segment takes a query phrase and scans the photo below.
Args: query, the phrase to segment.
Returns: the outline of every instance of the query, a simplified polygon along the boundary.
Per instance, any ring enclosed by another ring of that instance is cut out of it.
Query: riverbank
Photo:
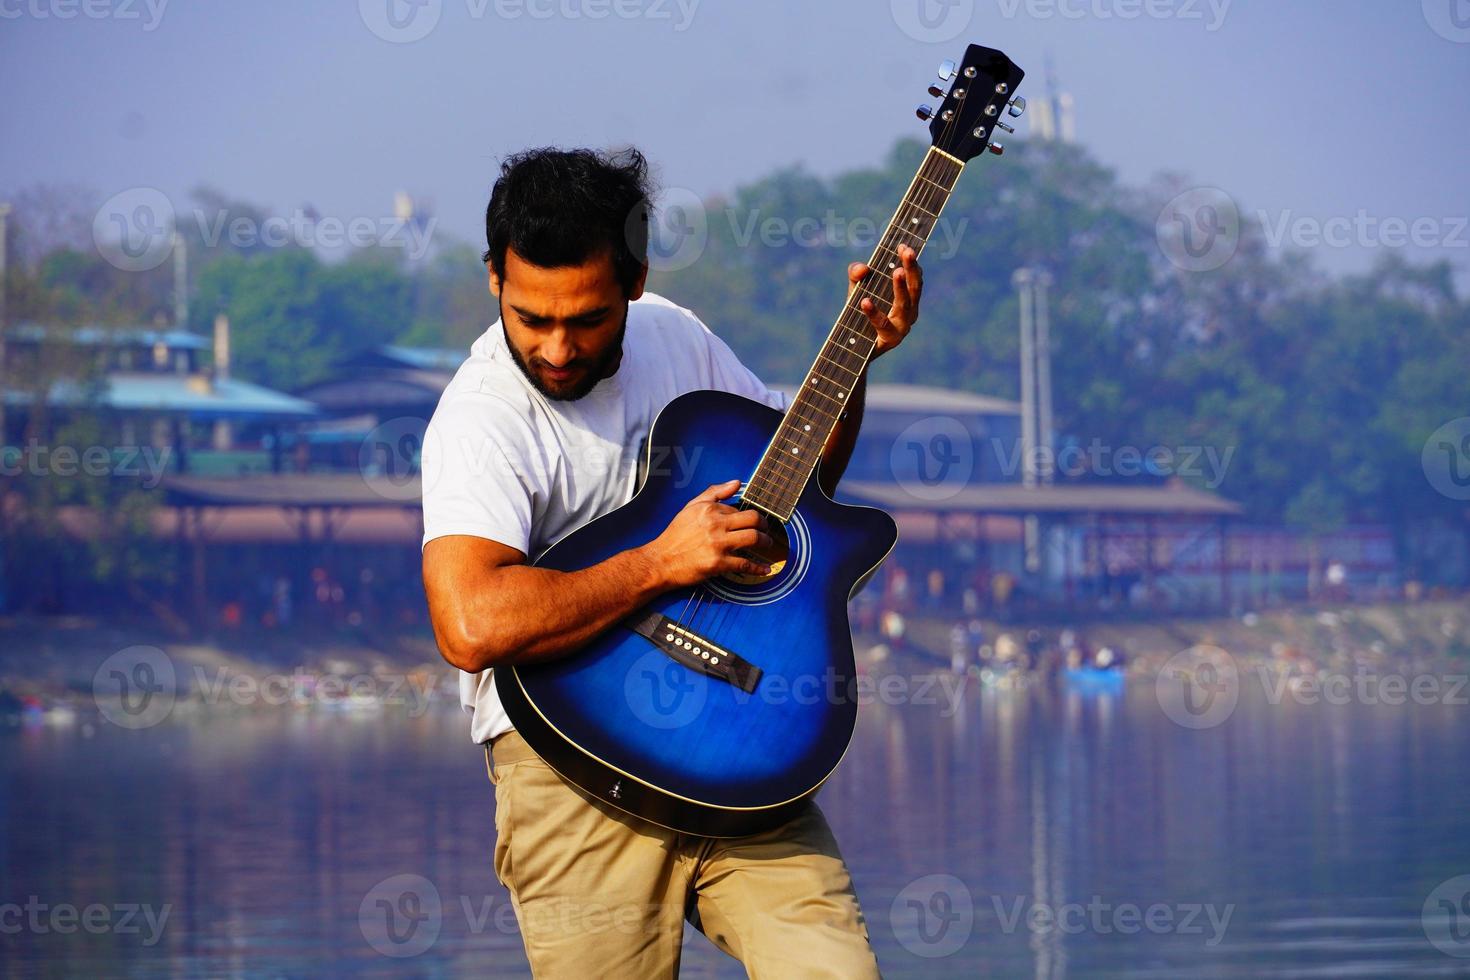
[[[84,617],[0,617],[0,720],[89,717],[99,711],[99,696],[133,681],[158,685],[171,676],[176,692],[172,713],[293,709],[422,710],[457,705],[457,672],[441,661],[429,630],[403,632],[311,629],[218,632],[212,636],[180,640],[145,622],[104,622]],[[1171,657],[1197,646],[1223,649],[1244,666],[1264,664],[1299,675],[1325,670],[1470,671],[1470,598],[1421,602],[1289,609],[1227,617],[1070,624],[1062,621],[1010,624],[982,621],[974,650],[967,642],[964,669],[1005,661],[1000,652],[1040,649],[1044,655],[1024,665],[1023,673],[1054,669],[1065,632],[1090,651],[1111,650],[1130,676],[1152,677]],[[910,616],[905,622],[905,642],[896,645],[866,634],[854,638],[860,668],[873,673],[930,671],[953,667],[954,626],[968,622],[950,617]]]
[[[1470,670],[1470,596],[1432,601],[1304,607],[1247,613],[1237,617],[1171,618],[1108,622],[1055,620],[1007,624],[981,620],[977,638],[965,619],[916,615],[905,620],[903,642],[896,644],[874,635],[864,639],[869,656],[906,655],[935,664],[952,664],[956,647],[963,649],[962,659],[981,668],[1021,661],[1023,671],[1046,672],[1065,666],[1064,648],[1080,648],[1094,654],[1104,650],[1130,674],[1152,678],[1168,660],[1190,649],[1223,650],[1243,667],[1263,665],[1298,676],[1324,671]]]

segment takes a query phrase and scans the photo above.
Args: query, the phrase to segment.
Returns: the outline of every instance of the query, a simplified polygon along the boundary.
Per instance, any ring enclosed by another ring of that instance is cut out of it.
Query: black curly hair
[[[504,161],[486,210],[486,249],[483,258],[503,281],[507,248],[513,248],[520,257],[537,266],[556,268],[581,264],[605,250],[610,250],[615,274],[626,295],[630,295],[647,262],[648,224],[650,191],[647,161],[634,147],[613,152],[545,147],[516,153]]]

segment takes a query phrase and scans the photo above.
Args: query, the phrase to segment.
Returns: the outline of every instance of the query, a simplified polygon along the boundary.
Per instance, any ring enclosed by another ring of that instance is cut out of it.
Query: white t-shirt
[[[577,401],[558,401],[542,397],[512,360],[499,320],[481,335],[443,393],[428,428],[422,449],[424,542],[447,535],[471,535],[494,540],[522,551],[531,561],[563,534],[627,502],[635,492],[644,441],[655,416],[674,397],[690,390],[715,389],[740,394],[784,411],[788,396],[767,388],[692,312],[647,292],[630,304],[622,358],[618,370]],[[512,728],[495,690],[493,670],[460,674],[460,701],[472,715],[471,737],[480,743]]]

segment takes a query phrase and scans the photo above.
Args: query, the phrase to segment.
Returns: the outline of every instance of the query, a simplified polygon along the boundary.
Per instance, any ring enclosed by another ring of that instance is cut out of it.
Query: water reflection
[[[968,680],[956,700],[866,704],[850,754],[821,797],[856,879],[886,976],[1062,976],[1460,975],[1467,961],[1449,958],[1426,939],[1421,910],[1437,884],[1470,870],[1470,843],[1461,829],[1470,794],[1461,762],[1468,709],[1459,705],[1275,704],[1247,685],[1232,717],[1218,727],[1189,731],[1165,717],[1148,682],[1132,681],[1120,692],[985,688]],[[504,892],[490,873],[494,797],[461,715],[451,708],[422,715],[265,712],[125,731],[103,723],[0,733],[0,903],[47,907],[16,931],[25,909],[0,920],[0,973],[43,976],[355,975],[524,976],[527,972]],[[437,936],[412,958],[383,955],[362,923],[381,883],[398,875],[421,876],[438,898]],[[685,976],[742,976],[740,968],[694,936],[687,945]],[[168,912],[157,941],[115,927],[125,905]],[[110,927],[96,932],[48,914],[104,906]]]

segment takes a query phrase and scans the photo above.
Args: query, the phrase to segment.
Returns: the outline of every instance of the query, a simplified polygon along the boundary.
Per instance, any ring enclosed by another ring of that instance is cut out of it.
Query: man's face
[[[507,344],[520,370],[544,396],[558,400],[576,400],[588,394],[599,380],[614,373],[620,363],[628,303],[642,294],[642,275],[630,295],[625,295],[615,276],[610,252],[601,253],[582,265],[553,268],[539,267],[521,259],[513,249],[507,251],[503,280],[489,269],[490,290],[498,299]]]

